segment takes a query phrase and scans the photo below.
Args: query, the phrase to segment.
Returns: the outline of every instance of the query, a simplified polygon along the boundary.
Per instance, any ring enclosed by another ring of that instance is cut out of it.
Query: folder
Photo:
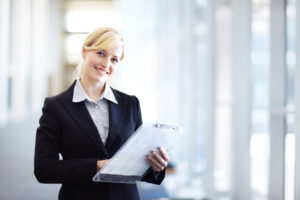
[[[168,151],[183,133],[183,127],[168,124],[158,123],[147,123],[149,124],[144,124],[139,127],[125,143],[115,154],[103,168],[93,177],[93,181],[98,182],[126,183],[134,184],[138,181],[140,181],[147,172],[150,166],[146,161],[146,155],[150,154],[152,150],[158,150],[159,147],[163,147]]]

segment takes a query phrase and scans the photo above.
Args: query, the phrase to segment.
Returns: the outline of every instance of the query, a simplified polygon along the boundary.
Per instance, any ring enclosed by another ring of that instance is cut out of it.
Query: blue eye
[[[97,55],[104,56],[104,52],[100,51],[96,53],[99,54]]]
[[[114,58],[112,60],[113,63],[118,63],[118,59]]]

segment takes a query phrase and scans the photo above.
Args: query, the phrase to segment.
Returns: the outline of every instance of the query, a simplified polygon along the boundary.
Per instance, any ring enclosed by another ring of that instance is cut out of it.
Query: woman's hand
[[[163,170],[167,166],[169,159],[169,157],[167,153],[166,149],[162,148],[164,147],[160,147],[158,148],[159,152],[153,150],[150,155],[147,155],[146,161],[150,164],[152,168],[155,172],[159,172]]]
[[[97,172],[103,168],[103,166],[107,164],[109,160],[109,159],[105,160],[98,160],[97,163]]]

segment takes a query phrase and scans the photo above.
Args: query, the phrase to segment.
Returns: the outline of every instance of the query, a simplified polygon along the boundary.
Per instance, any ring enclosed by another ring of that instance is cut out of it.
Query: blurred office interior
[[[33,174],[33,162],[35,133],[45,97],[55,95],[67,88],[73,82],[73,72],[80,59],[80,52],[84,38],[87,33],[98,27],[107,26],[116,28],[125,36],[125,58],[110,84],[115,88],[130,94],[136,95],[140,100],[144,122],[166,122],[185,126],[184,135],[170,151],[172,167],[161,186],[155,187],[149,184],[139,184],[142,199],[157,199],[161,198],[227,200],[300,200],[300,48],[300,1],[290,0],[106,0],[0,0],[0,177],[0,200],[26,199],[35,200],[57,198],[59,184],[38,184]]]

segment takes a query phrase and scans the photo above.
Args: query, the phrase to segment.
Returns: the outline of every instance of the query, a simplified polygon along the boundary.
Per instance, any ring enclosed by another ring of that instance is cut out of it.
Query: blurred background
[[[166,122],[180,125],[186,127],[184,135],[169,152],[171,156],[171,165],[162,186],[138,183],[142,200],[163,198],[190,199],[246,200],[300,200],[300,48],[300,1],[288,0],[115,0],[0,0],[0,199],[7,200],[24,199],[28,200],[57,199],[59,184],[38,184],[33,174],[33,162],[35,133],[45,97],[57,94],[67,88],[73,81],[73,72],[80,59],[80,51],[86,34],[98,27],[106,26],[113,27],[120,31],[125,39],[125,59],[121,64],[117,73],[110,81],[113,87],[129,94],[134,94],[140,99],[144,122]]]

